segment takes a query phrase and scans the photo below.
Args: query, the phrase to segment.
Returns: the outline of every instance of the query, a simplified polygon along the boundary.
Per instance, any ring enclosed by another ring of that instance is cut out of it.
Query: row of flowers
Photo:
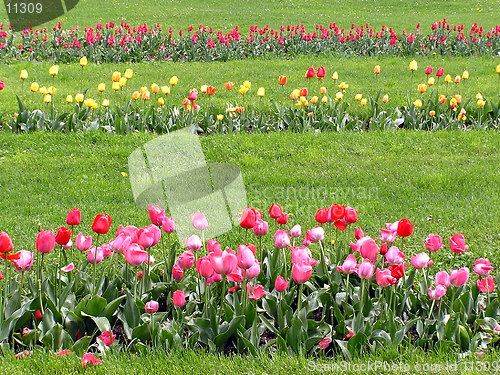
[[[143,228],[119,226],[115,235],[109,236],[113,221],[109,215],[98,214],[91,225],[92,235],[74,234],[74,229],[82,224],[80,210],[76,208],[67,213],[66,226],[61,226],[55,234],[49,230],[40,230],[36,240],[36,270],[32,271],[35,255],[27,250],[14,251],[13,242],[7,233],[0,232],[0,250],[4,271],[1,275],[3,295],[0,310],[1,340],[9,340],[15,348],[43,345],[61,355],[74,351],[84,353],[83,364],[100,362],[94,355],[150,343],[165,349],[206,347],[210,350],[256,353],[269,350],[299,353],[340,353],[349,358],[375,346],[390,347],[409,344],[428,348],[438,344],[473,352],[490,348],[499,338],[497,286],[492,274],[494,267],[487,258],[478,258],[472,265],[475,276],[465,267],[449,270],[436,268],[432,258],[445,247],[441,236],[430,233],[421,245],[424,250],[412,255],[409,269],[404,241],[413,234],[414,228],[410,220],[402,219],[385,225],[376,239],[366,235],[358,223],[358,211],[352,207],[336,204],[318,210],[315,215],[317,225],[304,232],[300,224],[291,225],[288,214],[275,202],[266,214],[250,206],[241,213],[240,226],[244,240],[232,250],[233,244],[220,244],[215,238],[205,242],[203,233],[210,225],[203,213],[192,214],[193,234],[184,239],[186,250],[181,253],[177,240],[172,246],[171,237],[175,232],[175,223],[159,206],[147,206],[151,224]],[[449,248],[457,257],[470,250],[463,235],[455,232],[449,239]],[[456,259],[457,263],[467,263],[467,259]],[[12,264],[19,273],[11,274]],[[22,351],[20,357],[31,353]]]
[[[428,32],[422,34],[419,23],[414,31],[403,30],[398,33],[391,27],[383,26],[377,31],[368,24],[357,25],[353,24],[347,30],[334,23],[323,25],[317,24],[314,31],[307,31],[303,24],[280,26],[276,28],[251,26],[247,34],[241,34],[238,26],[226,33],[214,30],[208,26],[189,27],[185,29],[162,28],[159,22],[149,27],[146,23],[131,27],[123,20],[119,25],[111,22],[81,29],[78,25],[70,29],[63,29],[60,22],[50,30],[29,28],[19,33],[12,32],[10,27],[0,26],[0,57],[65,63],[78,61],[82,55],[91,56],[93,61],[124,62],[156,59],[180,61],[222,61],[271,55],[286,58],[301,54],[370,55],[387,54],[408,56],[417,54],[422,55],[438,54],[464,56],[482,54],[496,55],[500,51],[499,24],[488,30],[475,23],[467,30],[464,25],[450,25],[445,18],[430,25]]]

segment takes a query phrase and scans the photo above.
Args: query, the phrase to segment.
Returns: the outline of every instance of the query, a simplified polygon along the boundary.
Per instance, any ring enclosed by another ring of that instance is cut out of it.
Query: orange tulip
[[[234,86],[234,83],[230,81],[228,82],[226,82],[225,85],[225,89],[228,90],[232,90]]]
[[[282,75],[280,75],[279,78],[279,84],[283,86],[284,85],[286,85],[287,81],[287,77]]]

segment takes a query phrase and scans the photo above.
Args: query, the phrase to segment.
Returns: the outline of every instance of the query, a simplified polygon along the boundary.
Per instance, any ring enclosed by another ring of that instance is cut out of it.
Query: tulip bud
[[[24,80],[23,81],[27,79],[28,78],[28,74],[27,70],[23,69],[22,71],[21,69],[20,75],[20,79]]]
[[[73,97],[71,95],[67,95],[66,100],[67,103],[72,103],[73,101]]]
[[[383,96],[382,101],[383,103],[387,103],[389,99],[388,95],[387,94]]]
[[[83,102],[84,100],[84,95],[80,93],[75,95],[75,100],[79,103]]]
[[[58,65],[54,65],[49,68],[49,74],[54,77],[57,76],[59,67]]]
[[[224,117],[224,115],[222,114],[218,114],[217,116],[217,120],[220,121],[222,121]]]
[[[462,75],[462,79],[467,80],[469,78],[469,74],[467,70],[465,70]]]
[[[178,82],[178,80],[177,76],[172,76],[170,79],[169,84],[172,86],[176,86]]]
[[[380,74],[381,70],[381,69],[380,65],[376,65],[374,68],[374,74]]]
[[[98,86],[98,91],[100,92],[104,92],[105,90],[105,83],[100,83]]]
[[[260,87],[257,91],[257,96],[262,98],[263,97],[265,96],[265,89],[264,87]]]
[[[115,82],[119,82],[121,78],[121,73],[117,71],[116,71],[112,73],[112,81]]]
[[[30,91],[33,92],[37,92],[39,88],[39,86],[37,82],[33,82],[30,86]]]
[[[166,86],[162,86],[161,89],[162,93],[165,95],[169,95],[170,93],[170,87]]]
[[[416,60],[412,60],[409,65],[410,71],[417,71],[418,67]]]
[[[79,64],[81,67],[85,67],[87,64],[87,58],[84,56],[80,59]]]
[[[133,76],[133,70],[129,68],[125,70],[124,77],[127,79],[131,79]]]

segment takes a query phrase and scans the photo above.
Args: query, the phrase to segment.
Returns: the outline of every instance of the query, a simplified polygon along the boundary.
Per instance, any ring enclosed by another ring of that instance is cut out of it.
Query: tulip
[[[264,87],[260,87],[257,91],[257,96],[262,98],[263,97],[265,96],[265,89]]]
[[[263,297],[265,295],[270,293],[265,291],[264,292],[264,287],[261,285],[257,285],[252,288],[254,289],[251,288],[249,284],[247,284],[247,290],[248,296],[250,300],[257,300]]]
[[[454,84],[455,82],[456,84],[460,83],[461,77],[457,75],[454,80]]]
[[[416,60],[412,60],[409,65],[410,71],[417,71],[418,67]]]
[[[287,288],[289,283],[289,281],[286,281],[282,276],[278,276],[275,281],[275,290],[280,293],[284,292]]]
[[[293,267],[292,274],[294,281],[298,284],[303,284],[309,280],[312,274],[312,266],[306,263],[302,262],[297,262],[299,263],[294,263]]]
[[[356,244],[350,243],[351,248],[354,252],[358,252],[363,258],[375,262],[378,256],[378,246],[372,238],[367,235],[356,242]]]
[[[419,93],[425,93],[427,89],[427,86],[424,84],[420,84],[419,83],[418,88]]]
[[[207,250],[209,254],[212,253],[216,253],[218,256],[221,252],[220,245],[216,240],[212,239],[209,239],[207,243]]]
[[[30,86],[30,91],[33,92],[37,92],[39,88],[39,86],[37,82],[33,82]]]
[[[207,219],[203,213],[196,213],[191,215],[192,223],[194,228],[201,231],[207,229],[208,225]]]
[[[191,251],[196,251],[200,250],[203,246],[203,244],[200,238],[196,235],[192,235],[192,236],[185,240],[186,247]]]
[[[420,253],[415,256],[411,256],[411,263],[413,267],[419,270],[422,269],[426,268],[431,265],[433,264],[433,262],[426,253]]]
[[[175,224],[173,218],[169,217],[165,217],[162,222],[162,229],[167,233],[173,233],[175,230]]]
[[[169,95],[170,93],[170,87],[166,86],[162,86],[161,89],[162,93],[165,95]]]
[[[8,234],[4,232],[0,232],[0,252],[1,254],[10,253],[13,249],[13,244],[11,239]],[[38,243],[38,238],[37,241]]]
[[[432,290],[430,287],[428,290],[429,297],[431,300],[440,301],[441,298],[446,294],[447,288],[442,285],[436,285],[435,290]]]
[[[479,290],[483,293],[489,293],[493,292],[495,288],[495,284],[492,276],[490,274],[487,278],[483,279],[478,279],[477,282],[477,286]]]
[[[100,246],[96,248],[95,246],[88,250],[88,262],[95,265],[95,264],[99,264],[104,258],[103,250]]]
[[[423,104],[421,100],[419,99],[418,99],[413,102],[413,103],[416,108],[418,108],[422,107]]]
[[[368,280],[372,278],[373,274],[375,271],[375,267],[369,260],[365,259],[358,267],[357,272],[358,276],[362,279],[366,279]]]
[[[248,246],[241,244],[240,244],[238,249],[237,258],[237,265],[242,269],[246,270],[250,268],[254,263],[255,262],[255,258],[253,253],[249,248]]]
[[[498,64],[495,71],[496,71],[497,74],[500,74],[500,64]]]
[[[445,81],[447,83],[452,83],[452,79],[450,74],[448,74],[447,76],[446,74]]]
[[[457,254],[462,253],[469,249],[467,245],[465,245],[465,239],[463,235],[458,233],[450,237],[450,248],[453,252]]]
[[[46,95],[47,93],[47,88],[44,86],[43,85],[40,89],[40,93],[43,95]]]
[[[265,221],[261,219],[257,219],[256,223],[252,229],[255,235],[261,237],[261,236],[265,236],[268,232],[268,223]]]
[[[378,269],[377,267],[376,274],[376,280],[377,284],[381,287],[386,287],[392,285],[397,284],[398,280],[392,276],[391,271],[388,269]]]
[[[198,259],[196,263],[196,270],[202,277],[206,279],[210,278],[213,274],[214,270],[208,257],[206,256]]]
[[[214,87],[210,85],[211,86],[208,86],[206,91],[207,95],[214,95],[216,90],[215,87]]]
[[[256,278],[260,273],[261,269],[260,267],[261,263],[256,260],[255,260],[254,264],[249,268],[246,271],[246,278],[249,280]]]
[[[365,98],[361,100],[360,105],[362,106],[366,106],[367,104],[367,98],[366,100]]]
[[[347,89],[349,85],[344,82],[342,82],[339,84],[339,88],[344,92]]]
[[[80,94],[76,94],[75,96],[75,100],[79,103],[83,102],[84,100],[84,95],[79,93]]]
[[[24,272],[30,270],[33,264],[34,256],[32,252],[24,250],[20,250],[10,259],[14,264],[17,271],[22,272]]]
[[[125,250],[124,248],[124,253],[125,259],[129,265],[135,267],[140,265],[146,262],[147,261],[148,253],[139,245],[135,243],[131,243]]]
[[[465,70],[462,75],[462,79],[467,80],[469,77],[469,72],[466,70]]]
[[[287,81],[287,77],[282,75],[280,75],[279,78],[279,84],[283,86],[286,85]]]
[[[306,247],[291,247],[292,257],[292,263],[298,263],[302,262],[311,266],[315,266],[318,262],[312,258],[312,255],[310,250]]]
[[[57,76],[59,67],[58,65],[54,65],[49,68],[49,74],[54,77]]]
[[[282,213],[276,220],[277,224],[279,224],[283,225],[287,224],[288,220],[288,214],[286,213]]]
[[[375,72],[373,73],[378,75],[379,73],[380,75],[381,69],[380,65],[376,65],[374,68],[373,72]]]
[[[225,85],[225,89],[228,90],[232,90],[234,86],[234,83],[230,81],[228,82],[226,82]]]
[[[102,103],[102,106],[106,108],[109,107],[109,103],[110,104],[108,99],[104,99]]]
[[[250,89],[251,87],[251,82],[247,80],[243,82],[243,86],[247,89]]]
[[[103,361],[96,358],[95,358],[94,354],[90,353],[87,353],[83,355],[82,360],[82,365],[84,368],[88,365],[86,364],[99,364]]]
[[[110,335],[110,331],[108,330],[109,331],[104,331],[101,335],[96,338],[100,339],[103,343],[103,344],[107,346],[111,346],[112,342],[115,340],[116,336],[115,334]]]
[[[172,276],[175,281],[179,281],[182,279],[183,275],[183,270],[178,264],[174,264],[172,268]]]
[[[155,225],[151,224],[151,225],[140,229],[137,234],[137,243],[141,246],[146,249],[155,246],[159,241],[161,237],[161,230]]]
[[[43,102],[47,104],[51,103],[51,99],[52,100],[50,95],[45,95],[44,98]]]
[[[149,314],[153,314],[157,312],[159,307],[159,303],[157,301],[151,300],[145,304],[145,312]],[[175,291],[174,294],[175,296]],[[175,302],[174,303],[175,305]]]
[[[320,93],[321,95],[325,95],[327,91],[326,87],[322,86],[320,89]]]
[[[61,246],[65,245],[71,240],[72,230],[63,226],[59,228],[57,233],[55,237],[55,242]]]
[[[159,85],[155,83],[154,82],[151,86],[151,92],[155,93],[153,94],[158,94],[160,90]]]
[[[360,228],[362,227],[356,227],[355,232],[355,236],[356,240],[358,240],[363,237],[364,237],[364,234],[362,229]]]
[[[109,215],[97,214],[92,225],[92,230],[97,233],[100,234],[105,234],[109,231],[112,221],[111,217]]]
[[[193,265],[195,261],[195,257],[193,253],[190,251],[184,251],[178,258],[178,263],[180,267],[184,270],[190,269]]]
[[[306,235],[309,240],[310,241],[314,243],[316,242],[323,241],[324,239],[324,230],[323,228],[319,226],[316,226],[311,229],[312,230],[307,230],[306,233]]]
[[[482,100],[478,100],[477,103],[478,107],[484,107],[486,103],[486,101],[485,101],[481,99]]]
[[[299,90],[293,90],[291,94],[290,95],[290,99],[293,100],[297,100],[299,96],[300,93]]]
[[[99,85],[98,83],[98,88],[97,88],[99,92],[104,92],[105,90],[105,83],[100,83]]]
[[[306,97],[308,95],[308,91],[307,88],[301,88],[299,91],[299,95],[302,97]]]
[[[315,220],[320,224],[326,223],[327,222],[328,210],[327,208],[321,208],[319,209],[318,209],[315,216]]]
[[[444,70],[443,68],[439,68],[436,73],[437,78],[438,77],[440,77],[444,74]]]
[[[87,64],[87,58],[84,56],[80,59],[79,64],[82,68],[86,66]]]
[[[235,270],[238,263],[238,259],[236,255],[230,250],[220,251],[220,248],[218,252],[214,252],[209,254],[208,258],[215,272],[221,275],[229,275]]]
[[[176,290],[173,294],[172,299],[173,297],[173,302],[174,306],[179,308],[183,306],[184,305],[186,301],[184,292],[179,290]]]
[[[389,265],[398,264],[402,264],[404,260],[405,256],[396,246],[391,246],[385,255],[385,260]]]
[[[443,104],[445,103],[447,99],[445,95],[440,95],[439,100],[440,103]]]
[[[316,75],[318,79],[321,79],[325,77],[325,70],[323,66],[320,66],[317,71]]]
[[[207,85],[202,85],[200,88],[200,92],[202,93],[206,93],[207,91]]]
[[[92,237],[90,236],[86,237],[81,233],[79,233],[76,238],[75,243],[76,248],[80,251],[88,251],[90,248],[92,244]]]
[[[349,254],[344,261],[344,262],[341,266],[337,266],[338,271],[343,273],[346,274],[351,274],[356,272],[358,266],[356,258],[353,254]]]
[[[121,73],[117,71],[116,71],[112,73],[112,81],[115,82],[119,82],[121,78]]]
[[[332,342],[332,339],[328,337],[326,337],[322,339],[318,345],[321,348],[319,349],[325,350],[329,347]]]
[[[355,100],[357,101],[361,101],[362,99],[362,94],[356,94],[355,96]]]
[[[27,79],[28,78],[28,74],[27,70],[23,69],[22,71],[21,69],[20,75],[20,79],[24,80],[23,81]]]
[[[445,288],[449,287],[450,283],[450,277],[446,271],[440,271],[436,274],[435,279],[436,286],[437,285],[441,285],[445,287]]]
[[[39,233],[36,240],[36,247],[37,251],[43,254],[44,253],[48,253],[54,249],[55,245],[55,235],[50,230],[44,231],[43,230],[39,232]]]
[[[67,103],[71,103],[70,104],[73,102],[73,97],[71,95],[67,95],[66,99],[65,99]]]
[[[305,77],[309,79],[314,77],[315,75],[315,71],[312,65],[307,71],[305,75]]]
[[[399,221],[397,229],[397,235],[401,237],[408,237],[412,234],[413,230],[413,226],[409,219],[403,219]]]
[[[425,74],[428,75],[432,74],[433,68],[432,70],[432,66],[428,66],[426,70],[425,69]]]
[[[131,79],[133,76],[133,70],[129,68],[125,70],[124,77],[127,79]]]
[[[482,277],[489,275],[493,268],[490,263],[489,259],[479,258],[481,259],[477,259],[474,263],[474,270],[476,274]]]
[[[429,77],[427,82],[428,86],[433,86],[435,82],[435,79],[433,77]]]
[[[248,229],[252,229],[255,225],[257,217],[256,210],[253,208],[248,207],[243,210],[243,211],[240,222],[240,226],[243,228]]]
[[[384,103],[387,103],[389,99],[388,95],[386,94],[385,94],[382,99],[383,104]]]
[[[435,235],[431,233],[432,234],[429,234],[425,241],[425,246],[428,251],[433,252],[437,251],[440,249],[444,247],[444,245],[442,245],[442,239],[439,235]]]
[[[337,79],[338,81],[338,73],[335,71],[332,76],[332,80],[336,81]]]
[[[301,236],[301,226],[298,224],[297,224],[291,228],[290,232],[290,236],[294,238],[297,238]]]

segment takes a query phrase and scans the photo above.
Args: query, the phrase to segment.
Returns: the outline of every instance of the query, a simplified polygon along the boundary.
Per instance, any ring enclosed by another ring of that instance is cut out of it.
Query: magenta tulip
[[[388,269],[378,269],[377,267],[376,274],[376,280],[377,284],[381,287],[386,287],[392,285],[397,284],[398,280],[392,276],[391,271]]]
[[[436,274],[435,279],[436,286],[437,285],[441,285],[445,287],[446,288],[448,288],[450,284],[450,277],[446,271],[440,271]]]
[[[211,239],[207,241],[207,250],[209,254],[211,253],[215,253],[219,256],[221,252],[220,245],[215,239]]]
[[[244,272],[241,268],[237,267],[236,268],[231,274],[227,275],[227,280],[231,282],[238,283],[242,282],[244,279]]]
[[[358,276],[362,279],[367,279],[367,280],[371,279],[375,271],[375,267],[368,259],[364,259],[362,263],[358,266],[357,272]]]
[[[173,218],[169,217],[165,217],[162,222],[162,229],[167,233],[173,233],[175,230],[175,224]]]
[[[479,290],[483,293],[489,293],[493,292],[495,288],[495,284],[492,276],[490,274],[487,278],[479,279],[477,281],[477,286]]]
[[[176,290],[173,294],[173,302],[174,306],[178,307],[178,308],[182,307],[185,303],[186,301],[184,292],[179,290]]]
[[[281,249],[286,248],[290,245],[290,239],[287,231],[285,230],[277,230],[274,236],[275,242],[275,246]]]
[[[467,282],[469,278],[469,270],[466,268],[462,268],[458,270],[452,270],[450,273],[450,284],[456,287],[460,287],[465,285]]]
[[[179,281],[182,279],[183,275],[183,270],[178,264],[174,264],[172,270],[172,276],[175,281]]]
[[[348,224],[352,224],[356,222],[358,218],[358,211],[351,207],[347,206],[345,209],[344,219],[347,225]]]
[[[332,342],[332,339],[328,337],[326,337],[322,339],[318,345],[319,345],[320,349],[324,350],[328,348]]]
[[[128,239],[131,239],[124,233],[120,233],[115,239],[115,240],[110,241],[110,245],[112,250],[116,253],[120,253],[121,254],[123,253],[124,243],[125,243],[127,247],[129,244],[128,242],[124,242]]]
[[[256,222],[256,223],[252,229],[255,235],[261,237],[261,236],[265,236],[268,232],[268,223],[265,221],[261,219],[257,219]]]
[[[324,239],[324,229],[320,226],[316,226],[311,229],[312,230],[307,230],[306,233],[306,235],[310,242],[317,243],[315,242],[323,241]]]
[[[14,254],[15,255],[11,260],[14,264],[17,271],[24,272],[30,270],[33,264],[34,257],[32,252],[25,250],[21,250]]]
[[[104,331],[101,335],[96,338],[100,339],[103,343],[103,344],[107,346],[111,346],[112,342],[115,340],[116,336],[115,334],[110,335],[110,331]]]
[[[98,364],[102,363],[102,360],[97,359],[94,355],[93,353],[85,353],[82,358],[82,366],[85,368],[89,363],[92,364]]]
[[[380,240],[385,243],[393,243],[397,236],[397,232],[386,229],[381,229],[381,237],[376,239],[379,240]]]
[[[137,243],[146,249],[155,246],[159,241],[161,237],[161,230],[155,225],[151,224],[149,226],[139,229],[137,236]]]
[[[256,278],[260,273],[261,269],[260,265],[262,264],[256,260],[255,260],[254,264],[249,268],[246,271],[246,278],[249,280]]]
[[[104,256],[103,251],[101,247],[97,247],[97,249],[95,246],[88,250],[88,262],[92,264],[99,264],[104,258]]]
[[[291,247],[292,258],[292,262],[293,264],[303,262],[311,266],[315,266],[316,265],[318,261],[314,260],[312,257],[311,251],[306,247]]]
[[[436,285],[435,289],[433,290],[430,288],[428,288],[428,291],[429,297],[431,300],[440,301],[441,298],[446,294],[447,288],[442,285]]]
[[[458,233],[450,237],[450,248],[453,252],[457,254],[462,253],[469,249],[467,245],[465,245],[465,239],[463,235]]]
[[[276,291],[281,293],[285,291],[286,291],[287,287],[288,287],[289,281],[286,281],[282,276],[278,276],[275,281],[275,287]]]
[[[291,228],[290,232],[290,236],[294,238],[299,238],[301,235],[301,226],[298,224],[297,224]]]
[[[442,239],[439,235],[431,234],[433,233],[429,234],[425,241],[425,246],[428,251],[433,252],[437,251],[445,246],[443,245],[442,244]]]
[[[69,212],[67,216],[66,222],[68,226],[69,225],[73,226],[75,225],[79,225],[81,221],[81,214],[79,208],[72,208]]]
[[[145,312],[149,314],[153,314],[157,312],[159,307],[159,303],[157,301],[151,300],[145,304]],[[175,295],[175,292],[174,293]]]
[[[420,253],[415,256],[411,256],[411,263],[413,267],[419,270],[422,269],[426,268],[434,263],[431,259],[430,261],[429,255],[425,253]]]
[[[195,261],[195,257],[193,253],[189,251],[184,251],[178,258],[178,263],[180,267],[184,270],[190,269],[193,265]]]
[[[55,235],[50,230],[44,231],[43,230],[39,232],[39,233],[36,240],[36,248],[38,252],[43,253],[48,253],[54,249],[55,245]]]
[[[474,266],[474,270],[476,274],[482,277],[489,275],[493,268],[490,263],[491,262],[487,259],[482,258],[475,260]]]
[[[375,241],[369,236],[365,236],[356,242],[356,244],[350,243],[351,248],[354,252],[358,252],[365,259],[367,259],[373,262],[377,260],[379,248]]]
[[[147,253],[141,246],[135,243],[132,243],[132,244],[125,249],[124,248],[124,253],[125,259],[129,265],[134,267],[142,264],[146,262],[148,254]]]
[[[363,237],[364,237],[364,233],[361,227],[356,227],[355,232],[355,236],[356,240],[358,240]]]
[[[391,246],[385,255],[385,262],[390,265],[397,264],[402,264],[404,261],[405,255],[395,246]]]
[[[297,284],[303,284],[309,280],[312,274],[312,267],[308,264],[304,262],[298,262],[293,265],[292,275],[294,280]]]
[[[210,253],[208,257],[215,272],[222,275],[228,275],[232,273],[235,269],[237,264],[237,256],[233,253],[235,252],[221,251],[215,252]]]
[[[264,296],[265,295],[270,293],[266,291],[264,291],[264,287],[261,285],[257,285],[252,288],[254,289],[251,289],[250,284],[247,284],[247,290],[248,296],[250,300],[257,300]]]
[[[196,263],[196,270],[203,278],[207,279],[213,275],[214,271],[210,261],[207,256],[198,259]]]
[[[341,272],[345,274],[351,274],[356,272],[358,266],[356,258],[353,254],[349,254],[344,261],[343,265],[337,267],[338,271]]]
[[[152,224],[158,227],[162,226],[163,221],[166,217],[165,214],[165,210],[162,210],[160,206],[156,205],[148,205],[147,208],[150,219]]]
[[[132,243],[137,243],[137,237],[139,229],[138,228],[134,226],[130,226],[124,227],[121,225],[120,225],[118,230],[117,231],[116,236],[118,236],[122,233],[123,233],[129,237],[130,237]]]
[[[255,258],[253,253],[246,245],[240,244],[238,249],[237,258],[237,263],[239,267],[245,270],[251,267],[254,263],[255,262]]]
[[[185,240],[186,247],[191,251],[199,251],[203,246],[203,244],[200,238],[196,235],[192,235],[192,236]]]

